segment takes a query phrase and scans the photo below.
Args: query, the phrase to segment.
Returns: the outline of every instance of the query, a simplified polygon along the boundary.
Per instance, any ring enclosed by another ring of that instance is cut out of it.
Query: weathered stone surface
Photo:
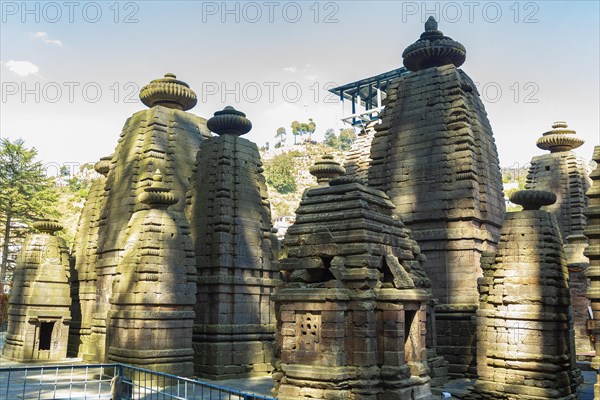
[[[428,305],[431,298],[430,282],[424,272],[418,246],[402,222],[393,213],[393,206],[383,192],[369,188],[349,177],[332,178],[332,159],[324,157],[330,167],[311,169],[321,184],[304,192],[295,223],[287,230],[283,250],[288,253],[281,263],[284,283],[275,296],[278,329],[277,346],[278,360],[275,364],[275,391],[278,399],[350,399],[401,398],[424,399],[430,397],[427,340]]]
[[[193,236],[198,270],[198,291],[194,329],[195,369],[197,376],[219,379],[264,374],[271,371],[275,325],[274,309],[271,294],[280,281],[277,260],[277,240],[273,233],[265,180],[257,145],[239,136],[250,131],[251,124],[244,114],[229,106],[208,120],[208,126],[219,135],[203,142],[198,152],[195,172],[193,176],[190,203],[190,219],[195,229]]]
[[[73,247],[72,255],[74,267],[71,274],[71,296],[73,300],[71,309],[72,321],[70,328],[69,353],[74,356],[78,355],[86,361],[95,361],[96,357],[90,346],[91,327],[96,298],[96,289],[97,277],[96,270],[98,239],[98,229],[100,221],[102,198],[105,192],[106,176],[110,169],[112,156],[103,158],[95,164],[94,168],[99,175],[92,183],[90,190],[80,217]]]
[[[109,361],[126,363],[181,376],[193,376],[192,327],[195,315],[193,309],[196,299],[196,270],[192,242],[187,221],[183,212],[167,209],[179,201],[162,181],[162,176],[158,170],[152,182],[139,197],[141,203],[148,205],[151,209],[140,209],[133,214],[127,228],[124,254],[117,267],[120,272],[113,284],[107,330],[108,344],[107,352]]]
[[[544,399],[576,399],[575,388],[582,380],[580,372],[575,369],[575,357],[573,321],[566,264],[559,230],[551,213],[538,209],[543,205],[547,205],[546,197],[540,195],[540,191],[526,191],[516,193],[511,199],[528,206],[529,210],[507,213],[497,251],[488,253],[482,259],[483,277],[478,279],[480,298],[480,306],[477,312],[477,365],[478,379],[473,388],[474,398],[497,399],[519,398]]]
[[[538,147],[549,150],[549,154],[537,156],[532,159],[527,179],[526,188],[552,191],[557,197],[557,202],[542,208],[555,216],[563,239],[569,274],[575,322],[576,348],[578,352],[589,352],[593,350],[587,323],[589,316],[588,308],[590,303],[586,295],[587,283],[585,272],[588,266],[588,260],[583,253],[587,243],[583,231],[587,225],[584,213],[588,203],[588,199],[585,193],[591,185],[588,173],[587,161],[577,156],[572,150],[582,145],[584,141],[576,136],[576,132],[567,128],[567,124],[563,121],[557,121],[552,126],[552,130],[545,132],[537,142]]]
[[[206,120],[184,111],[195,103],[193,92],[170,73],[165,79],[158,80],[150,92],[141,91],[149,96],[143,98],[152,108],[134,114],[126,122],[111,160],[99,206],[98,233],[95,265],[96,281],[96,294],[88,346],[80,347],[80,355],[90,354],[96,361],[106,361],[106,325],[115,277],[121,272],[118,267],[125,254],[131,250],[124,247],[127,243],[127,226],[134,212],[150,208],[147,204],[138,201],[138,196],[142,194],[155,171],[160,168],[165,183],[169,185],[173,195],[180,200],[169,210],[183,212],[186,207],[186,193],[190,185],[189,181],[201,141],[211,136],[206,126]],[[84,229],[79,231],[77,241],[83,242]],[[78,268],[88,268],[79,263]]]
[[[439,301],[436,314],[438,351],[450,362],[450,372],[457,377],[474,371],[474,347],[475,329],[472,318],[478,303],[476,277],[481,275],[480,260],[483,252],[493,250],[499,239],[499,232],[505,209],[497,151],[485,110],[474,83],[458,66],[464,61],[464,48],[439,32],[434,21],[429,20],[423,38],[405,50],[405,65],[414,71],[399,78],[388,87],[385,108],[381,115],[382,123],[373,127],[376,131],[371,148],[371,163],[368,174],[369,185],[385,192],[396,207],[396,211],[413,234],[427,260],[425,266],[427,274],[432,281],[433,294]],[[447,58],[442,52],[447,47],[452,55]]]
[[[379,124],[382,121],[378,119],[369,123],[358,133],[357,138],[348,152],[347,151],[344,167],[346,171],[346,176],[353,177],[362,182],[366,183],[368,179],[368,171],[371,160],[370,151],[372,141],[375,135],[375,126]]]
[[[593,183],[586,193],[589,198],[589,205],[585,213],[588,219],[587,226],[584,231],[589,243],[584,254],[589,260],[589,266],[586,273],[587,277],[591,282],[588,288],[587,295],[591,302],[591,306],[593,313],[592,330],[595,340],[595,349],[596,355],[592,361],[592,368],[596,369],[600,368],[600,146],[596,146],[594,149],[593,159],[596,163],[596,168],[591,172],[590,177]],[[595,398],[600,398],[600,379],[594,386]]]
[[[12,292],[9,301],[7,336],[2,355],[8,358],[20,361],[41,360],[58,360],[66,357],[71,317],[70,311],[71,301],[69,283],[69,261],[68,250],[63,239],[53,234],[63,228],[54,220],[46,219],[32,224],[40,233],[32,234],[27,237],[17,259]]]

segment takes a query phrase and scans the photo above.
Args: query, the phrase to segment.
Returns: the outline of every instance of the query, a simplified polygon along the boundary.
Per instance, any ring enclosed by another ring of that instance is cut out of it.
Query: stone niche
[[[13,288],[9,301],[8,326],[6,341],[2,355],[8,358],[20,361],[43,360],[59,360],[66,357],[71,317],[70,310],[71,303],[69,281],[69,261],[68,250],[63,239],[53,234],[63,228],[54,220],[46,219],[32,224],[40,232],[28,236],[17,259]]]
[[[411,72],[393,81],[388,89],[380,124],[373,126],[376,132],[371,147],[371,162],[368,173],[368,185],[385,192],[396,207],[395,211],[411,231],[427,260],[424,268],[432,282],[433,296],[440,301],[436,308],[438,353],[448,361],[451,375],[456,377],[474,373],[475,355],[474,345],[476,333],[473,318],[478,302],[476,278],[481,275],[480,260],[483,252],[495,250],[505,210],[498,156],[490,124],[473,80],[460,67],[465,61],[466,51],[463,45],[442,34],[434,18],[430,17],[420,38],[403,52],[404,65]]]
[[[427,310],[431,295],[430,282],[423,270],[424,257],[399,218],[393,214],[394,206],[383,192],[368,187],[349,177],[339,177],[345,170],[329,156],[325,156],[310,169],[320,184],[306,191],[297,212],[296,222],[288,229],[284,241],[284,256],[280,261],[283,285],[275,295],[278,334],[277,341],[277,359],[274,375],[276,396],[281,400],[314,399],[426,399],[431,395],[426,342]]]
[[[470,398],[482,399],[515,400],[527,399],[536,400],[551,399],[572,400],[576,398],[576,387],[582,380],[580,372],[575,367],[573,320],[567,270],[560,232],[553,216],[539,207],[554,204],[556,197],[551,191],[526,190],[513,193],[511,201],[524,207],[523,211],[507,213],[497,252],[486,253],[482,260],[484,276],[478,279],[481,306],[477,312],[478,339],[477,346],[477,363],[478,379],[475,384]]]

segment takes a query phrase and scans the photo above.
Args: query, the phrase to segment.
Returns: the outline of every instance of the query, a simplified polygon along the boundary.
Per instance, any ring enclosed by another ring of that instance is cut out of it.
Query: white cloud
[[[316,81],[316,80],[318,76],[316,75],[307,75],[305,78],[306,80],[311,81]]]
[[[29,75],[37,75],[39,68],[38,66],[28,61],[22,61],[8,60],[5,64],[9,71],[14,73],[22,77],[25,77]]]
[[[40,40],[44,43],[54,45],[61,47],[63,46],[63,44],[61,40],[55,39],[50,39],[47,33],[45,32],[36,32],[32,34],[29,35],[35,40]]]
[[[292,73],[296,72],[297,69],[296,66],[288,66],[290,67],[285,67],[284,70],[285,72],[289,72]]]

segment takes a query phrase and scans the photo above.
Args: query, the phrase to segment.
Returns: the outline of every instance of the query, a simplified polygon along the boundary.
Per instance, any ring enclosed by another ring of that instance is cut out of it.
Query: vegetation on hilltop
[[[26,236],[34,231],[32,227],[33,222],[45,218],[57,218],[65,228],[57,234],[65,239],[68,246],[72,244],[81,212],[93,178],[96,176],[92,166],[88,164],[81,167],[78,172],[73,173],[66,167],[62,168],[59,175],[54,177],[48,175],[41,161],[37,160],[37,149],[26,147],[23,140],[1,139],[0,144],[0,227],[0,252],[1,256],[0,283],[10,282],[17,257]]]
[[[58,218],[65,228],[59,233],[70,247],[73,243],[80,215],[93,180],[98,177],[91,164],[86,164],[73,171],[63,167],[57,177],[47,177],[41,162],[37,160],[37,151],[26,147],[22,140],[11,142],[4,138],[0,143],[0,229],[0,251],[2,263],[2,275],[10,280],[17,253],[25,236],[32,231],[31,225],[34,221],[44,217]],[[296,130],[299,144],[291,145],[286,143],[286,128],[280,127],[275,134],[276,143],[273,149],[261,148],[261,155],[265,168],[264,173],[267,184],[273,219],[293,218],[305,189],[316,184],[316,179],[308,173],[309,169],[323,154],[330,153],[340,163],[344,164],[345,154],[357,137],[353,128],[342,129],[336,134],[333,129],[327,129],[322,144],[311,140],[316,126],[311,119],[306,123],[295,121],[291,124],[292,131]],[[512,193],[525,187],[527,167],[501,168],[506,199]],[[508,211],[517,210],[521,207],[507,203]]]

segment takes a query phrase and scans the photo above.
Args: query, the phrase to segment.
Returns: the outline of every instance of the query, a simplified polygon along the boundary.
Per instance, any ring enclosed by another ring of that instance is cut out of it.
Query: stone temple
[[[96,287],[97,277],[96,268],[98,241],[98,231],[101,215],[100,213],[106,180],[106,176],[110,169],[111,155],[103,158],[94,165],[94,169],[100,175],[92,183],[79,223],[77,234],[73,246],[74,250],[72,256],[75,262],[71,279],[71,296],[74,300],[72,310],[73,321],[70,328],[69,354],[77,354],[85,360],[95,360],[95,355],[90,345],[91,327],[96,300]]]
[[[256,145],[243,137],[253,125],[243,112],[227,106],[208,120],[188,112],[198,103],[195,92],[171,73],[142,87],[139,98],[147,107],[127,119],[113,154],[95,164],[97,174],[84,207],[71,254],[56,233],[61,227],[55,220],[36,221],[38,232],[27,239],[19,256],[10,303],[8,334],[2,355],[20,361],[80,357],[86,362],[122,362],[182,376],[221,379],[272,375],[275,395],[282,400],[369,400],[426,399],[451,376],[478,378],[467,399],[572,399],[582,376],[575,366],[575,342],[585,346],[586,325],[600,354],[600,167],[591,173],[589,183],[585,164],[571,152],[581,141],[560,121],[537,142],[551,153],[533,159],[526,191],[517,192],[512,200],[524,207],[523,211],[505,214],[499,163],[491,127],[473,81],[459,68],[467,58],[464,46],[444,35],[430,17],[420,38],[403,52],[405,69],[392,70],[385,84],[385,106],[378,119],[369,121],[346,160],[348,171],[327,154],[310,168],[318,183],[304,192],[296,217],[280,245],[274,233],[262,162]],[[583,316],[589,303],[594,319]],[[595,147],[594,159],[600,163],[600,147]],[[597,356],[591,366],[600,366]]]
[[[172,195],[179,200],[169,210],[184,212],[186,207],[186,195],[197,152],[201,141],[210,137],[205,120],[185,111],[196,105],[196,94],[185,84],[169,73],[163,78],[155,80],[140,90],[140,99],[150,108],[136,113],[127,120],[114,153],[110,160],[104,158],[98,167],[106,176],[103,180],[103,187],[93,190],[82,212],[82,219],[76,239],[76,243],[88,243],[88,250],[76,250],[74,289],[76,296],[81,299],[81,320],[74,322],[71,348],[78,348],[78,355],[89,361],[107,361],[107,321],[111,305],[110,301],[116,277],[123,272],[122,258],[128,252],[127,227],[135,211],[151,208],[139,200],[157,169],[161,171],[164,183],[169,185]],[[96,288],[93,300],[90,291],[91,286]]]
[[[450,374],[458,376],[474,372],[475,327],[472,320],[478,305],[477,277],[481,275],[480,259],[483,253],[495,249],[505,210],[498,156],[491,129],[483,104],[471,79],[459,68],[465,60],[466,52],[464,46],[444,35],[437,28],[437,22],[430,16],[421,38],[403,51],[404,64],[411,72],[397,79],[388,90],[380,125],[375,126],[376,133],[371,146],[371,165],[368,172],[368,185],[385,192],[396,207],[395,211],[410,230],[427,259],[425,270],[432,282],[433,295],[440,302],[436,307],[437,335],[438,352],[449,362]]]
[[[271,294],[279,282],[279,270],[276,258],[277,240],[273,230],[265,180],[257,146],[240,136],[250,131],[252,125],[243,112],[227,107],[208,120],[208,128],[219,136],[202,142],[198,151],[195,172],[192,180],[190,218],[194,227],[194,243],[198,272],[198,292],[194,330],[195,364],[198,377],[220,378],[264,374],[271,371],[275,330],[275,314]]]
[[[592,360],[591,367],[597,370],[600,368],[600,146],[596,146],[594,149],[593,159],[596,163],[596,167],[590,175],[593,184],[587,192],[590,202],[586,214],[588,221],[587,227],[584,232],[589,241],[589,246],[585,249],[585,254],[589,259],[589,267],[587,270],[587,276],[590,281],[590,285],[587,293],[590,300],[593,313],[593,320],[591,320],[591,331],[594,336],[595,352],[595,356]],[[594,387],[595,398],[600,398],[600,375],[598,381]]]
[[[394,207],[384,192],[367,187],[353,179],[339,177],[345,170],[329,157],[325,157],[311,168],[311,173],[317,177],[319,185],[306,191],[297,212],[296,222],[288,229],[284,240],[285,256],[281,261],[283,284],[275,296],[279,337],[277,343],[278,359],[275,375],[277,397],[282,400],[301,399],[395,399],[399,398],[424,399],[430,396],[426,343],[427,308],[431,297],[430,282],[423,269],[423,257],[418,246],[400,219],[393,213]]]
[[[71,302],[69,282],[70,278],[68,250],[64,239],[55,236],[55,232],[62,230],[62,226],[55,220],[47,219],[34,223],[34,228],[40,232],[27,236],[17,262],[14,277],[14,288],[11,294],[7,335],[2,355],[12,359],[27,361],[36,360],[53,360],[65,358],[67,354],[67,344],[71,319]]]
[[[588,260],[583,254],[587,244],[587,240],[583,233],[587,223],[584,212],[588,204],[586,193],[591,184],[588,174],[588,161],[577,156],[573,150],[581,146],[585,142],[575,135],[575,131],[569,129],[564,121],[558,121],[551,125],[553,129],[543,134],[537,141],[537,146],[544,150],[549,150],[548,154],[534,157],[531,162],[526,185],[527,189],[547,190],[556,194],[558,200],[553,204],[542,208],[552,213],[556,218],[563,240],[570,280],[570,287],[575,319],[576,347],[579,352],[589,352],[593,350],[589,332],[587,328],[587,321],[590,317],[588,310],[590,303],[586,295],[587,287],[587,280],[585,274],[588,264]]]
[[[575,388],[581,381],[580,371],[574,369],[575,361],[574,337],[571,304],[566,263],[560,232],[552,214],[539,208],[553,204],[557,196],[551,192],[535,190],[527,190],[514,193],[510,201],[523,206],[523,211],[507,213],[501,232],[501,236],[497,251],[486,253],[482,259],[484,276],[479,278],[480,306],[477,312],[478,339],[477,344],[477,365],[478,379],[474,387],[475,398],[507,400],[528,399],[575,399]]]

